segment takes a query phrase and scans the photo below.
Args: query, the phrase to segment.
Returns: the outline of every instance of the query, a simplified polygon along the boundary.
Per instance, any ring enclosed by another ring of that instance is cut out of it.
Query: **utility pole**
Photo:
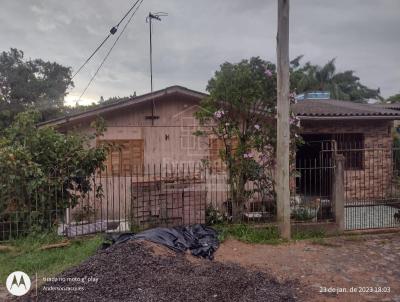
[[[167,16],[167,14],[162,12],[154,13],[149,12],[149,14],[146,19],[146,22],[150,23],[149,24],[149,38],[150,58],[150,73],[151,91],[152,94],[153,90],[153,70],[152,51],[152,21],[153,19],[159,21],[161,21],[161,16]],[[154,119],[158,118],[156,117],[155,116],[155,105],[154,100],[153,98],[152,103],[151,117],[147,117],[145,118],[150,118],[152,121],[152,127],[154,124]]]
[[[277,43],[277,162],[276,180],[277,188],[277,215],[280,233],[283,238],[290,239],[291,235],[290,213],[289,159],[290,145],[289,110],[290,110],[289,97],[289,0],[278,0],[278,20]]]

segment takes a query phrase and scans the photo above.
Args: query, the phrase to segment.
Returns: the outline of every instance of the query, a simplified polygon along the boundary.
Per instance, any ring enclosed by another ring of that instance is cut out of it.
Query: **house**
[[[91,212],[95,212],[95,218],[89,217],[85,220],[110,221],[130,220],[121,229],[126,230],[128,225],[135,221],[135,225],[146,226],[158,224],[179,224],[204,222],[207,196],[213,190],[205,190],[204,181],[199,179],[199,162],[203,159],[211,156],[211,160],[218,160],[218,152],[209,149],[209,138],[192,135],[196,131],[202,128],[193,115],[199,108],[199,103],[207,95],[179,86],[174,86],[110,105],[103,106],[78,114],[52,120],[42,124],[56,127],[60,132],[77,131],[83,134],[91,134],[95,131],[90,124],[99,116],[105,119],[107,129],[104,135],[92,141],[90,145],[107,144],[112,147],[105,164],[106,169],[96,175],[96,186],[102,186],[105,195],[100,199],[89,194],[89,200],[81,200],[82,207],[75,208],[70,215],[74,221],[74,214],[90,207]]]
[[[198,110],[200,100],[204,98],[206,94],[178,86],[173,86],[155,92],[143,95],[121,102],[99,107],[85,112],[49,121],[43,124],[55,126],[59,131],[64,132],[77,129],[82,133],[90,134],[94,131],[89,124],[99,116],[105,119],[107,129],[102,137],[97,141],[93,141],[92,145],[103,142],[114,143],[127,147],[122,148],[122,152],[115,152],[110,155],[107,164],[111,174],[130,173],[129,167],[142,166],[164,163],[189,162],[196,162],[205,157],[208,147],[208,142],[192,134],[201,126],[192,114]]]
[[[378,103],[373,105],[379,108],[389,109],[393,110],[400,111],[400,103]],[[398,120],[396,121],[394,121],[394,127],[396,132],[399,133],[400,133],[400,121]]]
[[[117,147],[109,154],[106,162],[107,172],[100,175],[102,184],[114,188],[107,196],[107,206],[103,202],[97,205],[95,200],[90,202],[96,207],[107,214],[111,211],[113,217],[130,216],[139,224],[151,223],[153,219],[163,219],[173,224],[203,222],[206,204],[217,197],[219,204],[227,200],[226,189],[226,177],[221,173],[214,173],[213,178],[209,175],[203,179],[194,171],[182,171],[176,168],[172,174],[167,166],[173,170],[180,163],[198,163],[205,158],[217,163],[219,159],[219,143],[215,138],[195,136],[193,132],[207,128],[200,125],[193,115],[200,108],[199,104],[206,94],[179,86],[173,86],[158,91],[77,114],[52,120],[42,124],[56,127],[59,131],[66,132],[74,129],[84,133],[90,133],[94,131],[89,125],[100,115],[106,122],[107,130],[102,137],[92,141],[92,145],[106,143]],[[394,120],[400,119],[400,111],[366,104],[327,99],[304,99],[292,105],[292,110],[300,120],[304,145],[300,147],[297,153],[297,167],[300,172],[297,181],[297,193],[301,195],[319,196],[330,200],[334,154],[341,153],[345,156],[345,188],[346,200],[373,198],[386,194],[391,182],[392,162],[392,139],[391,132]],[[193,180],[183,184],[173,183],[183,176]],[[138,175],[138,167],[143,167],[141,179]],[[135,185],[131,182],[134,175]],[[178,195],[175,190],[181,188]]]
[[[297,164],[302,166],[313,165],[320,167],[328,166],[334,152],[341,153],[345,156],[345,187],[347,200],[356,199],[368,199],[385,195],[390,184],[392,165],[392,130],[394,121],[400,119],[400,111],[389,109],[367,104],[335,100],[313,100],[300,101],[292,107],[293,112],[301,119],[302,135],[305,143],[297,152]],[[330,181],[330,175],[317,175],[313,174],[307,176],[312,179],[319,178],[315,185],[310,188],[308,194],[313,190],[326,195],[330,195],[330,182],[326,185],[320,183],[321,179]]]

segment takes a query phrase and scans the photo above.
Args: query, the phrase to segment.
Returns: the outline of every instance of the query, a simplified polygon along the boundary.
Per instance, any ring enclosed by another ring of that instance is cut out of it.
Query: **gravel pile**
[[[144,242],[130,241],[124,244],[115,245],[105,250],[100,251],[80,265],[64,272],[54,279],[47,282],[39,289],[38,301],[169,301],[270,301],[295,301],[295,284],[287,283],[281,284],[265,273],[251,271],[234,264],[224,264],[219,262],[200,259],[190,259],[193,257],[166,251],[160,254],[159,247],[153,248]],[[35,296],[26,299],[36,299]]]

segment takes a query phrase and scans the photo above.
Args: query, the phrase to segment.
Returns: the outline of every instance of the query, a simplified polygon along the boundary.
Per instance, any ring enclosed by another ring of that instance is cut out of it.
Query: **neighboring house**
[[[381,108],[395,110],[400,112],[400,103],[378,103],[373,105],[379,108]],[[398,120],[394,122],[394,127],[397,133],[400,133],[400,120]]]
[[[199,104],[206,94],[178,86],[173,86],[158,91],[77,114],[49,121],[40,125],[51,125],[63,132],[74,130],[84,133],[92,133],[91,122],[100,116],[105,120],[107,129],[103,136],[91,144],[108,143],[121,146],[110,153],[107,160],[108,177],[113,176],[122,177],[136,173],[131,167],[160,165],[174,165],[178,163],[197,163],[203,159],[208,159],[212,162],[218,162],[220,143],[212,137],[199,137],[192,133],[203,128],[193,115],[200,108]],[[297,152],[297,165],[304,168],[319,167],[306,175],[301,175],[298,185],[298,194],[330,197],[331,191],[331,169],[323,169],[332,166],[335,153],[341,153],[346,157],[345,166],[345,186],[347,198],[368,198],[383,194],[389,181],[392,164],[391,150],[392,144],[391,130],[393,126],[393,121],[400,118],[400,111],[364,104],[327,99],[317,100],[308,100],[304,99],[292,106],[292,110],[300,119],[302,133],[305,143]],[[148,197],[139,196],[144,189],[134,195],[132,187],[123,189],[120,182],[112,184],[118,191],[118,200],[128,200],[128,205],[113,207],[114,213],[126,212],[130,201],[135,203],[134,207],[139,212],[139,200],[146,205],[146,214],[160,217],[164,215],[160,200],[162,194],[153,194],[158,201],[144,200]],[[191,199],[187,205],[182,204],[181,208],[196,207],[195,213],[182,211],[180,218],[175,221],[187,222],[187,215],[198,215],[198,222],[204,222],[204,207]],[[208,185],[208,191],[190,195],[203,198],[206,193],[206,200],[210,200],[213,189]],[[380,148],[379,172],[375,167],[377,153],[364,151],[373,148]],[[173,201],[183,203],[182,199]],[[222,199],[227,197],[221,192]],[[149,218],[140,218],[141,222]],[[192,192],[188,186],[185,190]]]
[[[373,106],[381,108],[396,110],[400,110],[400,103],[376,103],[374,104],[373,105]]]
[[[374,105],[335,100],[306,100],[297,102],[292,108],[293,112],[301,119],[302,134],[305,144],[299,150],[297,154],[297,164],[322,166],[328,165],[334,152],[341,153],[345,156],[345,179],[346,199],[367,199],[385,195],[391,178],[392,166],[392,130],[394,121],[400,119],[400,111],[379,107]],[[320,179],[330,179],[322,175],[309,175],[311,179],[318,178],[313,187],[308,189],[318,191],[330,195],[330,184],[321,188]]]

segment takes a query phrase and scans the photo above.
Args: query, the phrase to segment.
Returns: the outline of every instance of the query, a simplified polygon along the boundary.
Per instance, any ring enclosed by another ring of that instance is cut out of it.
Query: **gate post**
[[[344,183],[344,165],[345,157],[341,154],[335,154],[335,168],[334,172],[333,183],[332,198],[334,206],[334,214],[337,227],[339,232],[345,231],[345,214],[344,205],[345,201],[344,190],[345,192]]]

